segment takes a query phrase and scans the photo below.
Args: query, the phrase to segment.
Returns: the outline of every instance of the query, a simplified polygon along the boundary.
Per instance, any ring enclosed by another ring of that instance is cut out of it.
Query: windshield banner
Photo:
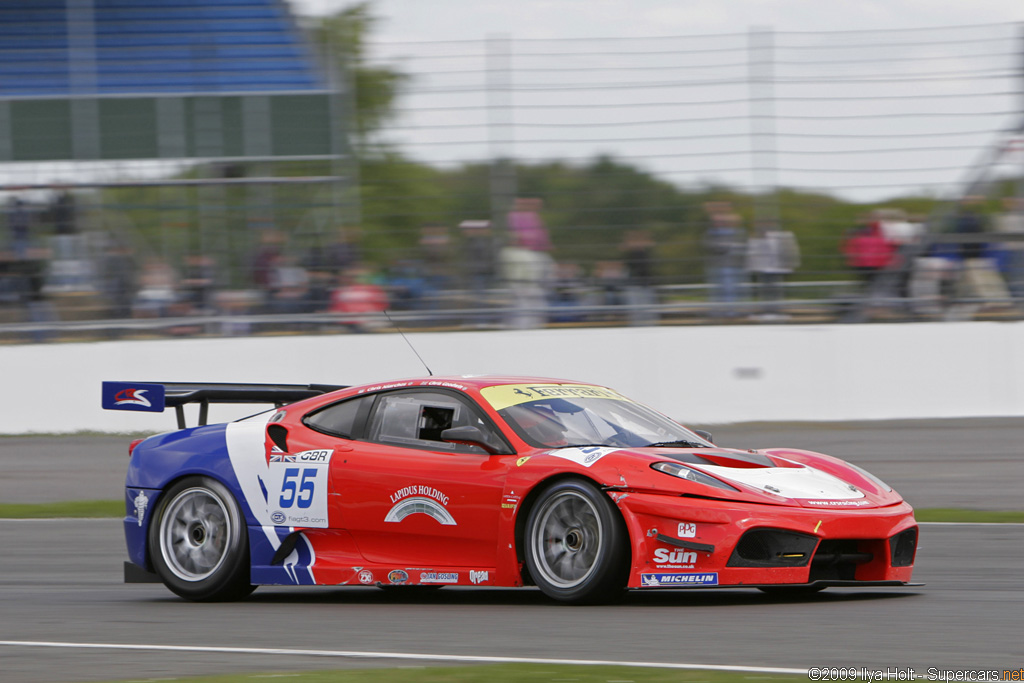
[[[551,398],[573,399],[578,398],[596,398],[629,401],[625,396],[604,387],[589,385],[563,384],[517,384],[515,385],[502,385],[487,387],[481,390],[481,393],[494,409],[499,411],[511,406]]]

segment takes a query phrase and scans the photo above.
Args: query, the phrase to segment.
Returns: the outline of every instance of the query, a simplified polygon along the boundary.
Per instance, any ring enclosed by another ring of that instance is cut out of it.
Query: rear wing
[[[307,385],[284,384],[129,382],[102,382],[102,405],[103,409],[154,412],[163,412],[166,407],[175,407],[179,430],[186,428],[184,406],[191,403],[199,403],[199,426],[207,424],[210,403],[235,404],[271,404],[278,407],[301,400],[346,388],[342,385],[311,384]]]

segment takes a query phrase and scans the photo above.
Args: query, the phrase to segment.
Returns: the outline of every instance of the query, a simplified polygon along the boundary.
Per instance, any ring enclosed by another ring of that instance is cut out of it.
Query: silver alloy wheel
[[[167,566],[174,575],[183,580],[191,582],[201,581],[215,572],[224,562],[232,533],[230,516],[225,503],[217,493],[203,487],[194,487],[183,490],[169,503],[160,523],[160,549]]]
[[[590,577],[597,567],[602,541],[602,525],[599,513],[592,501],[583,495],[574,491],[564,491],[545,501],[537,517],[537,524],[533,527],[531,541],[537,568],[545,581],[559,588],[570,589],[580,585]]]

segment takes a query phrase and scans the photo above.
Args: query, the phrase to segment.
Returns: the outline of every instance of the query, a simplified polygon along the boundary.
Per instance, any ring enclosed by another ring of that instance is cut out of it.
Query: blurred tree
[[[326,51],[328,58],[334,60],[335,74],[340,78],[347,78],[356,98],[351,109],[352,120],[350,129],[351,139],[357,155],[362,158],[372,153],[384,144],[373,135],[394,115],[394,104],[399,90],[409,77],[388,67],[368,67],[365,52],[367,39],[378,19],[372,14],[370,2],[361,2],[315,20],[312,30],[313,37]]]

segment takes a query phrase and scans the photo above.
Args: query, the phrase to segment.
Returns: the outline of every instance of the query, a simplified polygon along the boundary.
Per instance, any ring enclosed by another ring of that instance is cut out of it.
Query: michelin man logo
[[[138,495],[134,500],[134,506],[139,526],[142,526],[145,514],[149,501],[149,499],[143,490]]]

